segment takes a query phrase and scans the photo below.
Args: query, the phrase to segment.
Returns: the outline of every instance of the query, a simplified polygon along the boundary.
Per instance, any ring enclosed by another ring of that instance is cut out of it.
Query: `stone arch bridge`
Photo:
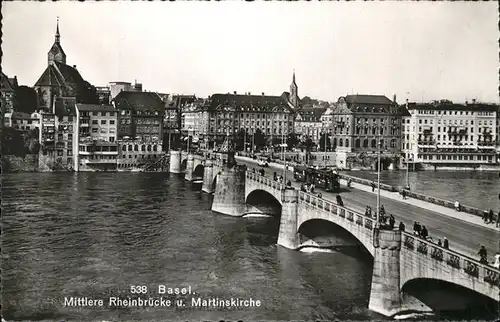
[[[412,280],[429,279],[444,281],[464,287],[486,296],[496,301],[500,301],[500,270],[481,263],[465,255],[439,246],[408,233],[397,230],[380,229],[373,218],[307,193],[292,189],[287,189],[281,184],[267,177],[247,171],[245,167],[237,166],[231,169],[224,166],[227,155],[219,154],[192,155],[179,151],[171,151],[170,167],[171,173],[181,173],[182,161],[186,164],[186,180],[193,180],[194,176],[202,172],[196,168],[203,167],[203,191],[214,194],[212,210],[226,215],[241,216],[249,212],[280,213],[280,223],[278,237],[278,244],[290,249],[298,249],[300,245],[299,228],[309,221],[318,219],[330,222],[346,230],[358,240],[374,258],[374,263],[369,304],[369,309],[385,315],[390,316],[407,311],[431,311],[426,305],[402,292],[404,285]],[[269,205],[265,204],[266,200],[272,200]]]
[[[333,223],[346,230],[356,238],[374,258],[369,309],[388,316],[411,311],[427,312],[432,310],[424,304],[408,294],[403,293],[403,286],[410,281],[421,279],[432,279],[462,286],[497,301],[500,299],[500,270],[481,263],[463,254],[444,248],[406,232],[380,228],[374,219],[311,194],[291,188],[287,188],[267,177],[241,169],[223,169],[218,175],[212,210],[228,215],[241,216],[249,210],[247,203],[256,192],[267,194],[281,204],[281,213],[278,237],[278,244],[290,249],[298,249],[300,244],[299,237],[299,229],[305,223],[311,220],[320,219]]]

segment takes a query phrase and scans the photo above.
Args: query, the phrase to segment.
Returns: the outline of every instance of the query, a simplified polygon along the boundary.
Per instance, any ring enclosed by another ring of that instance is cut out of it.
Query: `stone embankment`
[[[9,172],[39,172],[39,154],[28,154],[24,156],[6,155],[2,156],[2,172],[8,173]]]

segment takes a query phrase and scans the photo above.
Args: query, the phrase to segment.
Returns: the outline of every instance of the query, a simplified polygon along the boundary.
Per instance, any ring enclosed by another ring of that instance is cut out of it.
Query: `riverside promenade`
[[[381,202],[388,214],[393,214],[396,220],[396,226],[401,221],[406,225],[406,231],[413,232],[413,222],[418,221],[427,228],[434,242],[445,237],[449,240],[450,248],[468,255],[473,258],[480,258],[477,253],[481,244],[485,246],[488,252],[488,258],[490,262],[495,254],[499,249],[500,229],[491,224],[485,224],[480,217],[423,201],[409,198],[404,201],[399,193],[380,190]],[[371,187],[356,183],[352,183],[350,189],[346,188],[346,182],[342,179],[343,189],[341,195],[346,207],[364,214],[366,205],[376,210],[377,189],[371,193]],[[271,163],[269,168],[265,168],[267,175],[272,176],[274,171],[281,175],[283,171],[283,165],[276,163]],[[245,164],[251,168],[258,168],[257,161],[250,158],[237,156],[237,162]],[[328,193],[319,189],[316,191],[322,193],[323,198],[335,202],[337,193]],[[299,187],[300,183],[294,181],[292,171],[287,171],[285,180],[291,180],[293,187]]]

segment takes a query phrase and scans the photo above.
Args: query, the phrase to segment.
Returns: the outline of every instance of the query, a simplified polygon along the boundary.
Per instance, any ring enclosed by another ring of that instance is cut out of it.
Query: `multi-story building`
[[[344,97],[340,97],[331,114],[333,140],[332,145],[336,147],[338,166],[350,168],[375,167],[377,160],[377,154],[380,147],[383,168],[395,164],[394,158],[399,157],[401,145],[401,120],[406,110],[396,104],[394,96],[394,102],[382,95],[348,95]]]
[[[78,162],[78,125],[76,109],[76,102],[74,97],[68,98],[58,97],[54,100],[53,109],[50,113],[44,112],[41,113],[40,135],[39,168],[43,171],[56,170],[73,170],[77,168]]]
[[[111,91],[109,86],[97,86],[96,88],[96,92],[99,98],[99,104],[103,104],[105,105],[110,104],[111,96]]]
[[[447,101],[428,103],[407,103],[406,106],[411,116],[403,117],[403,124],[404,128],[402,156],[406,159],[411,160],[416,163],[420,163],[424,166],[439,167],[476,167],[481,165],[498,163],[496,152],[496,147],[498,128],[497,105],[476,103],[455,104]]]
[[[15,112],[10,112],[5,114],[4,119],[4,126],[11,127],[17,130],[25,131],[29,131],[40,128],[40,122],[41,114],[37,112],[32,113]]]
[[[296,115],[294,132],[298,136],[299,140],[303,141],[307,138],[310,138],[314,143],[318,144],[322,132],[324,128],[324,124],[322,121],[323,114],[327,111],[327,108],[315,107],[311,106],[309,107],[305,107],[298,110]]]
[[[199,136],[203,139],[207,147],[213,147],[217,144],[222,144],[226,135],[236,135],[241,129],[251,135],[259,130],[264,134],[270,143],[274,141],[281,141],[283,137],[289,133],[293,132],[296,111],[299,107],[298,88],[296,83],[294,73],[292,83],[290,86],[290,92],[285,92],[280,96],[270,96],[263,93],[260,95],[251,95],[251,93],[237,94],[237,92],[225,94],[214,94],[210,96],[203,105],[196,110],[199,115],[193,118],[199,121],[200,125],[196,127],[199,132]],[[183,122],[187,123],[185,117]]]
[[[119,145],[118,160],[118,170],[126,170],[143,167],[147,165],[155,162],[164,155],[162,147],[163,133],[163,122],[165,110],[164,102],[159,95],[153,92],[132,92],[122,91],[112,100],[118,112],[118,141]]]
[[[7,113],[12,113],[14,110],[14,100],[15,90],[18,86],[17,77],[12,78],[8,78],[2,71],[1,74],[1,88],[0,86],[1,98],[2,99],[1,104],[2,114]]]
[[[79,160],[75,169],[77,171],[113,171],[117,169],[118,148],[118,144],[116,139],[118,123],[117,121],[118,115],[117,111],[111,106],[103,105],[81,104],[76,104],[76,109],[78,121],[78,158]]]
[[[143,91],[143,87],[141,83],[137,83],[137,80],[136,79],[134,85],[133,85],[129,82],[118,81],[114,82],[110,82],[109,84],[110,98],[109,96],[110,101],[114,99],[119,93],[123,91],[126,92],[141,92]]]
[[[50,50],[47,57],[48,65],[46,69],[35,84],[34,89],[36,90],[39,104],[41,109],[50,113],[52,107],[56,97],[74,97],[77,102],[89,102],[98,100],[89,83],[84,80],[76,68],[76,65],[70,66],[66,64],[66,55],[62,47],[60,41],[59,26],[57,22],[55,41]]]

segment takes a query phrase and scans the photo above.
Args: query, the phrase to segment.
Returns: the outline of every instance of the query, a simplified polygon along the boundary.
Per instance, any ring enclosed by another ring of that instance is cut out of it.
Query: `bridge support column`
[[[204,171],[202,189],[202,191],[208,193],[212,193],[214,192],[213,187],[213,164],[212,160],[208,159],[206,161],[205,159]]]
[[[176,174],[181,173],[181,151],[177,151],[171,150],[170,153],[170,173],[174,173]]]
[[[294,189],[285,189],[282,193],[282,209],[281,216],[278,239],[278,245],[291,249],[296,249],[299,244],[299,237],[297,224],[298,210],[298,197],[299,191]]]
[[[192,154],[188,154],[187,161],[186,169],[185,178],[187,181],[193,181],[194,162],[194,157]]]
[[[374,232],[374,263],[369,304],[369,309],[386,316],[392,316],[400,311],[402,301],[401,297],[400,278],[400,260],[401,238],[401,231],[397,230],[384,230],[376,229]]]
[[[212,207],[212,211],[218,212],[224,214],[234,216],[242,216],[245,209],[245,171],[236,166],[230,169],[225,168],[222,172],[217,175],[216,185]]]

